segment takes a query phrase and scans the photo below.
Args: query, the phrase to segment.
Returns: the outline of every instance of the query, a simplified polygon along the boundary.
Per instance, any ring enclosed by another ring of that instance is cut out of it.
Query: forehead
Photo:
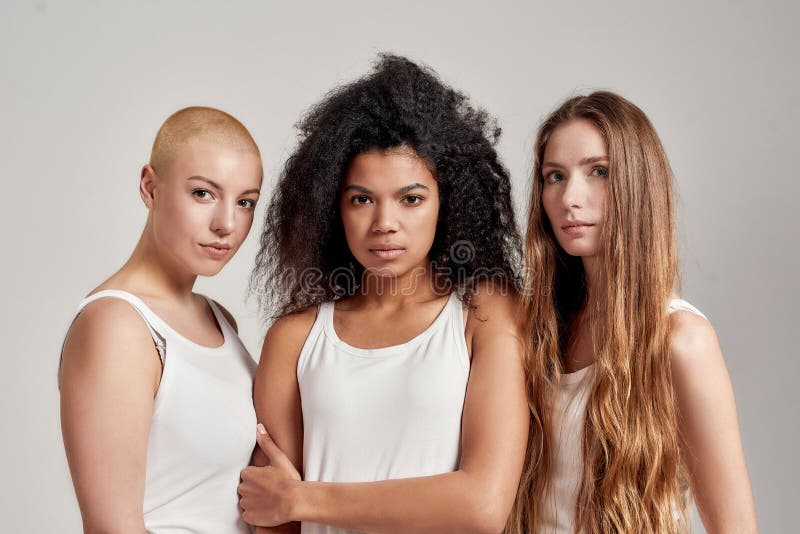
[[[588,157],[607,156],[606,142],[600,130],[590,121],[583,119],[573,119],[555,128],[546,144],[544,158],[545,162],[557,162],[566,163]]]
[[[223,186],[225,182],[237,187],[243,185],[250,187],[260,185],[262,178],[262,168],[260,156],[257,152],[244,146],[227,143],[222,143],[200,138],[193,138],[176,147],[165,177],[185,179],[192,176],[203,176],[211,179]]]
[[[342,186],[357,184],[376,190],[393,190],[407,185],[414,182],[420,183],[432,189],[436,186],[436,180],[423,159],[409,149],[395,149],[397,150],[381,151],[377,150],[365,152],[355,156],[349,165]]]

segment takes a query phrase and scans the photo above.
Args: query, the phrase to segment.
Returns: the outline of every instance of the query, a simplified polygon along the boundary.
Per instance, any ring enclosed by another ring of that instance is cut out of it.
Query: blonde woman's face
[[[191,274],[209,276],[216,274],[232,258],[246,237],[251,227],[262,181],[261,159],[257,153],[219,144],[197,140],[179,154],[167,169],[159,170],[155,178],[149,206],[153,235],[156,246],[182,270]]]
[[[542,197],[543,207],[559,244],[571,256],[592,257],[598,254],[608,188],[607,180],[609,163],[606,145],[601,133],[591,122],[581,119],[574,119],[557,127],[552,133],[546,145],[541,169],[544,179]]]

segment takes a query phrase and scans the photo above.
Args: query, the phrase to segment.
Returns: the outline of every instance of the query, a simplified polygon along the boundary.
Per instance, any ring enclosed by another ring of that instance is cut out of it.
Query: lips
[[[594,226],[594,224],[588,223],[584,221],[577,220],[575,221],[569,221],[565,224],[561,226],[562,231],[569,235],[580,235],[585,232],[586,229]]]
[[[382,259],[393,259],[405,252],[405,248],[398,245],[392,244],[385,245],[381,245],[368,249],[372,254]]]
[[[231,248],[230,244],[219,242],[214,242],[212,243],[200,244],[201,248],[213,259],[221,259],[228,255]]]

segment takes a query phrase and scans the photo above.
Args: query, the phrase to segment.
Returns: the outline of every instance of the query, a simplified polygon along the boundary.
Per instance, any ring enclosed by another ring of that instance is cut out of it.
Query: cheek
[[[205,229],[208,225],[208,220],[210,217],[210,211],[209,207],[198,203],[190,202],[181,202],[175,208],[173,217],[176,227],[181,227],[188,232],[195,232],[198,230]]]
[[[177,198],[173,197],[166,200],[159,208],[157,225],[162,229],[162,233],[171,241],[177,241],[188,235],[195,234],[200,229],[204,228],[203,225],[207,225],[208,216],[206,207],[189,199]]]
[[[420,220],[424,220],[425,223],[433,227],[434,231],[437,223],[440,212],[440,205],[438,200],[429,202],[425,205],[418,208]]]
[[[255,212],[248,210],[246,211],[242,210],[242,214],[237,218],[237,232],[236,232],[239,236],[239,242],[241,243],[248,235],[253,223]]]
[[[558,192],[552,188],[548,188],[543,190],[541,198],[542,207],[548,219],[552,221],[556,213],[556,207],[559,203]]]
[[[595,198],[595,207],[601,221],[605,218],[606,209],[609,195],[608,188],[608,181],[603,181],[598,183],[596,189],[593,194],[593,198]]]
[[[436,203],[431,202],[426,205],[410,209],[406,221],[406,225],[412,235],[421,237],[425,235],[427,241],[431,241],[435,235],[438,222],[439,210],[438,200]]]
[[[367,215],[365,210],[356,211],[343,206],[341,213],[342,223],[347,241],[350,242],[355,239],[358,239],[364,232],[364,228],[370,225],[370,219]]]

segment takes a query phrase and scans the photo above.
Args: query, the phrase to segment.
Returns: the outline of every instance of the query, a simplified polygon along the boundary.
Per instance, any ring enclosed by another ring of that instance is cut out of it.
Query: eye
[[[605,167],[594,167],[592,170],[592,175],[602,177],[607,177],[608,175],[608,169]]]
[[[422,197],[418,195],[408,195],[404,197],[401,201],[411,205],[417,205],[421,203],[423,201],[423,197]]]
[[[254,209],[256,205],[256,201],[249,199],[242,199],[238,202],[240,206],[248,209]]]
[[[544,175],[546,183],[556,183],[561,181],[565,179],[565,176],[559,171],[552,171]]]
[[[350,199],[351,204],[356,205],[365,205],[369,203],[371,203],[371,199],[368,197],[364,195],[355,195],[357,196],[352,196]]]
[[[212,196],[211,192],[205,189],[197,189],[192,192],[194,196],[202,200],[209,200],[213,197]]]

